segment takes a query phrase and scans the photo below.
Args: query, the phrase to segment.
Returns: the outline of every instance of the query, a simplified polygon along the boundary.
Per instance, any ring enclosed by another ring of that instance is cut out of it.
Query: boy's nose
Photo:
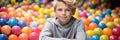
[[[64,11],[62,11],[62,15],[65,15],[66,12]]]

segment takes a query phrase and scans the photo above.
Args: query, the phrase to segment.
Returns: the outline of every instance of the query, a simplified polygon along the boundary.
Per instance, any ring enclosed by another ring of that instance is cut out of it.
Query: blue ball
[[[22,21],[19,21],[17,25],[21,27],[22,28],[26,26],[26,22]]]
[[[111,9],[107,9],[105,12],[106,15],[110,15],[111,13]]]
[[[103,13],[99,14],[99,17],[104,18],[105,16],[105,14],[101,14]]]
[[[90,36],[87,36],[87,40],[92,40]]]
[[[38,27],[40,25],[36,22],[31,22],[30,25],[31,28],[36,27]]]
[[[38,2],[37,1],[37,5],[40,5],[38,6],[42,5],[42,1]]]
[[[98,27],[102,29],[106,28],[106,25],[104,23],[100,23],[99,22]]]
[[[8,40],[8,39],[7,35],[3,34],[0,34],[0,40]]]
[[[94,40],[99,40],[100,38],[100,36],[96,35],[94,35],[94,37],[93,35],[91,39]]]
[[[98,16],[99,17],[95,17],[99,22],[102,21],[103,18],[102,18]]]
[[[95,18],[94,18],[89,22],[99,24],[99,20]]]
[[[2,26],[7,24],[7,20],[3,18],[0,18],[0,25]]]
[[[45,15],[46,19],[50,18],[50,16],[49,15]]]
[[[17,25],[18,24],[18,20],[15,18],[13,17],[9,19],[7,23],[8,25],[12,27],[13,26]]]

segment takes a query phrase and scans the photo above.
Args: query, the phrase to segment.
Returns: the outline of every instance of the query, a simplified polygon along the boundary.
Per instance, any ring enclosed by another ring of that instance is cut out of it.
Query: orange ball
[[[83,20],[85,26],[86,24],[87,26],[90,24],[90,20],[86,19]]]
[[[112,30],[110,28],[107,28],[103,29],[103,34],[109,36],[113,35],[112,34]]]
[[[19,35],[18,39],[21,40],[28,40],[28,35],[24,33],[23,33]]]
[[[22,28],[22,33],[25,33],[29,35],[32,31],[33,30],[29,27],[26,27]]]
[[[85,31],[89,30],[89,26],[85,25]]]
[[[11,27],[7,25],[5,25],[1,27],[1,32],[4,34],[9,35],[11,32]]]
[[[89,29],[92,30],[93,30],[99,26],[95,23],[90,23],[89,25]]]
[[[11,17],[16,17],[16,12],[12,11],[10,12],[9,12],[8,16]]]
[[[18,40],[18,37],[16,35],[12,34],[11,34],[8,39],[9,40]]]

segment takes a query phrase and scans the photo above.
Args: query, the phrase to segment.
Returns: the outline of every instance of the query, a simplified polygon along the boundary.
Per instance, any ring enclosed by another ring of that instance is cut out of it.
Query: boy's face
[[[59,20],[62,24],[66,24],[70,19],[73,14],[72,10],[64,3],[62,2],[58,2],[56,6],[55,13],[55,15]]]

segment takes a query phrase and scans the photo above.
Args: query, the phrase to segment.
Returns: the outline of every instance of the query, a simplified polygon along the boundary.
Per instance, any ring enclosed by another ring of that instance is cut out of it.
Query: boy
[[[86,40],[86,35],[84,29],[84,25],[82,21],[80,20],[76,20],[73,16],[75,12],[76,7],[75,6],[75,0],[73,1],[70,0],[70,2],[66,0],[57,0],[55,6],[54,5],[54,10],[56,18],[52,20],[48,20],[45,26],[40,35],[39,40]]]

